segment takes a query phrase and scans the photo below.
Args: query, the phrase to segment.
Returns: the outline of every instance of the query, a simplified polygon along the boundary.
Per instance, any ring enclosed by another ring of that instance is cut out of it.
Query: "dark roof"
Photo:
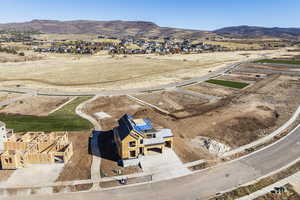
[[[133,127],[131,123],[130,124],[129,116],[126,114],[122,116],[118,121],[119,125],[118,128],[117,128],[120,139],[122,140],[130,134],[131,130],[133,130]]]
[[[119,125],[117,128],[120,139],[122,140],[129,135],[132,130],[134,130],[136,133],[141,135],[142,136],[143,136],[142,132],[145,130],[149,130],[152,129],[152,125],[150,120],[146,119],[144,119],[145,123],[146,124],[141,126],[135,124],[132,117],[126,114],[125,113],[118,121]]]

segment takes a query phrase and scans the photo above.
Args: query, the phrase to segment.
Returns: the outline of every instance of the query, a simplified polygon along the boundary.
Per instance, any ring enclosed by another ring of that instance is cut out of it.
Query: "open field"
[[[229,87],[240,89],[241,89],[249,85],[248,83],[241,82],[237,82],[225,80],[214,79],[211,79],[206,81],[208,83],[210,83],[224,86]]]
[[[0,53],[0,63],[13,62],[22,62],[31,61],[35,61],[43,59],[43,56],[37,55],[35,55],[31,53],[28,54],[26,51],[25,56],[21,56],[17,54],[12,54],[1,52]]]
[[[49,112],[66,102],[70,99],[70,97],[66,97],[60,96],[62,97],[46,96],[31,96],[33,97],[28,97],[10,104],[2,108],[0,108],[0,113],[7,114],[23,115],[40,116],[46,116],[50,113]]]
[[[233,50],[240,49],[262,49],[262,47],[258,44],[249,44],[234,42],[230,42],[214,41],[206,41],[204,42],[205,44],[218,45],[223,46]]]
[[[92,128],[92,125],[87,121],[78,116],[75,112],[75,108],[82,102],[88,99],[90,97],[81,97],[76,99],[59,110],[55,112],[48,116],[42,116],[40,117],[36,116],[24,115],[4,114],[0,114],[0,121],[2,121],[6,124],[8,128],[14,129],[15,132],[39,131],[51,132],[52,131],[73,131],[88,130]]]
[[[246,51],[247,55],[246,57],[242,51],[230,52],[220,52],[197,54],[157,56],[159,55],[134,55],[125,57],[121,56],[112,57],[107,55],[91,56],[85,56],[45,54],[44,60],[20,62],[16,63],[10,62],[0,64],[0,86],[7,86],[11,87],[19,84],[28,87],[48,89],[81,90],[122,89],[148,87],[158,85],[165,84],[190,78],[203,75],[210,71],[226,66],[232,63],[248,59],[254,59],[259,57],[263,54],[276,55],[286,54],[286,50],[274,50],[272,51]],[[287,52],[292,54],[294,52]]]

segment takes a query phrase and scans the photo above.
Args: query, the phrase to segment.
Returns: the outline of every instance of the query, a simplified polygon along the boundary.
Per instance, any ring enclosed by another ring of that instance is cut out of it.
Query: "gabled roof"
[[[143,131],[152,129],[152,125],[150,120],[146,119],[142,119],[142,121],[134,120],[133,120],[132,116],[125,114],[118,120],[119,125],[117,129],[119,134],[120,139],[122,140],[129,135],[132,130],[133,130],[138,134],[144,138]]]

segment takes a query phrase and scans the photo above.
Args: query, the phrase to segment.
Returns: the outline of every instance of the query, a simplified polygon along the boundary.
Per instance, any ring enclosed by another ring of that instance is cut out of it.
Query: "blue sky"
[[[226,26],[245,25],[251,25],[273,27],[300,27],[300,0],[1,0],[0,9],[0,23],[29,21],[33,19],[46,19],[69,20],[85,19],[94,20],[141,20],[154,22],[161,26],[208,30],[212,30]]]

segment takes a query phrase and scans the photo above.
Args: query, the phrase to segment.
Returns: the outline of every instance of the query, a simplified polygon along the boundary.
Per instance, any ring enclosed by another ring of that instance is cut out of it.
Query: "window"
[[[129,141],[129,147],[135,147],[136,146],[136,142],[135,141],[131,141],[130,143]]]
[[[143,144],[143,139],[140,139],[140,144]]]
[[[147,138],[156,138],[156,134],[152,133],[154,134],[147,134]]]
[[[130,151],[130,157],[136,157],[136,151]]]
[[[12,158],[9,158],[9,163],[12,163]]]

